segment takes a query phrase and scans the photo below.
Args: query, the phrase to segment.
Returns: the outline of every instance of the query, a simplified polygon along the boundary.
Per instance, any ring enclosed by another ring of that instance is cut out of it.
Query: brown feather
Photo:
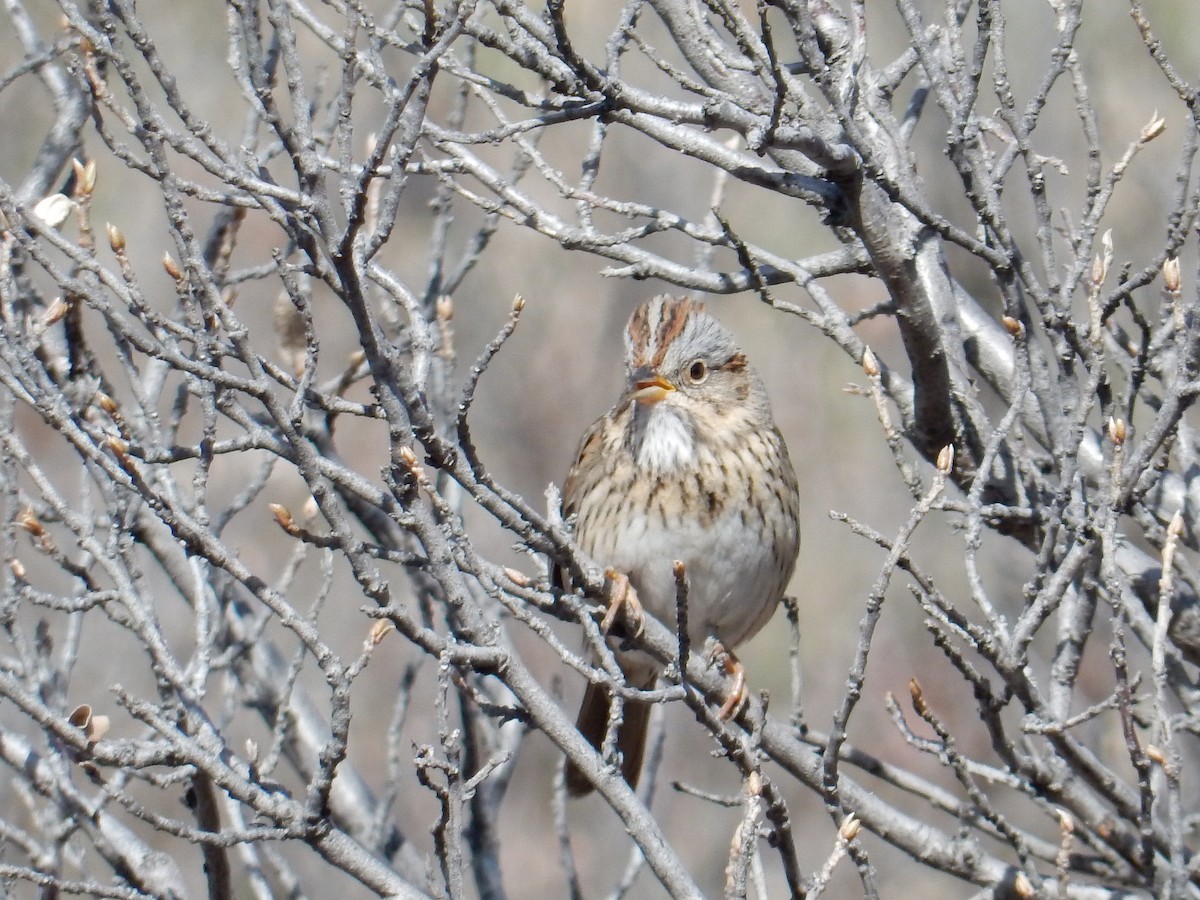
[[[652,704],[628,699],[622,706],[622,721],[617,731],[616,747],[621,759],[621,771],[624,779],[634,790],[638,783],[645,749]],[[577,718],[576,727],[590,744],[599,751],[607,732],[611,702],[609,693],[599,685],[589,682]],[[582,797],[594,791],[594,785],[575,764],[568,761],[566,773],[567,794],[572,797]]]

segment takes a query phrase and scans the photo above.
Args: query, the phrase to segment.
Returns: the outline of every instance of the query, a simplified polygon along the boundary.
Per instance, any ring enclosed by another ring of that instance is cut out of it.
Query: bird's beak
[[[633,374],[631,380],[633,385],[632,396],[637,402],[648,405],[657,403],[667,396],[667,394],[676,390],[675,386],[660,374],[646,367],[636,370]]]

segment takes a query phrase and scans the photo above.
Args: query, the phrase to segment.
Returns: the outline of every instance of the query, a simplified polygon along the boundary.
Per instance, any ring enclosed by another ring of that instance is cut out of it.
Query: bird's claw
[[[721,668],[725,674],[733,678],[733,686],[718,712],[718,716],[721,721],[727,721],[739,712],[748,698],[745,667],[730,650],[726,649],[720,642],[714,642],[710,654],[710,661]]]
[[[600,626],[602,634],[608,634],[619,617],[629,626],[633,637],[641,636],[644,626],[645,614],[636,592],[626,575],[609,567],[605,572],[606,594],[608,598],[608,605]]]

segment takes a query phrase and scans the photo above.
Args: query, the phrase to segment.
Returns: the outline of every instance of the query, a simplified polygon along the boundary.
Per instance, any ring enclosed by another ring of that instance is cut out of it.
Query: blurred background
[[[914,505],[894,469],[871,400],[845,388],[864,380],[859,367],[806,322],[745,295],[704,297],[710,309],[732,330],[764,377],[801,481],[803,546],[790,593],[798,600],[804,719],[811,728],[825,732],[841,700],[866,600],[884,555],[828,516],[836,510],[893,536]],[[470,420],[481,457],[498,480],[540,507],[548,485],[561,483],[584,429],[615,402],[623,382],[621,331],[635,304],[673,286],[604,276],[609,261],[563,250],[555,242],[505,220],[483,258],[452,299],[459,378],[505,322],[515,294],[527,301],[519,326],[482,378]],[[1109,209],[1117,260],[1142,260],[1160,244],[1174,191],[1186,110],[1150,61],[1124,3],[1089,4],[1078,42],[1101,137],[1103,165],[1113,164],[1157,110],[1167,119],[1167,132],[1137,157]],[[856,746],[958,792],[941,766],[905,744],[883,705],[889,691],[906,701],[909,678],[919,678],[929,702],[956,730],[962,752],[986,758],[990,752],[969,692],[932,645],[915,602],[899,580],[891,587],[850,737]],[[730,840],[743,812],[671,790],[678,780],[719,795],[738,795],[733,768],[711,759],[712,742],[681,705],[662,716],[666,734],[655,802],[667,838],[684,853],[711,895],[720,893]],[[219,2],[143,3],[138,11],[189,104],[230,144],[241,140],[243,100],[228,69],[225,8]],[[512,897],[565,896],[553,827],[550,784],[561,757],[544,737],[535,733],[524,743],[505,821],[522,832],[506,838],[504,865]],[[703,220],[713,203],[713,173],[655,149],[644,137],[623,132],[608,141],[596,190]],[[172,306],[171,284],[159,262],[168,245],[165,214],[152,183],[123,167],[94,136],[86,149],[99,162],[94,221],[119,224],[143,284],[161,289],[164,310]],[[731,182],[720,206],[738,235],[786,257],[800,257],[838,246],[815,212],[798,202]],[[381,772],[395,696],[416,651],[393,637],[357,684],[351,759],[369,779]],[[0,90],[0,180],[20,184],[53,117],[37,78],[27,75],[5,81]],[[601,896],[634,852],[618,819],[595,797],[569,804],[567,816],[588,896]],[[1042,151],[1063,161],[1048,178],[1049,196],[1068,214],[1080,202],[1088,160],[1073,97],[1058,88],[1039,131]],[[1018,97],[1028,95],[1041,77],[1056,37],[1051,3],[1007,3],[1010,74]],[[383,258],[412,287],[427,277],[434,182],[415,180]],[[934,206],[961,226],[972,227],[959,182],[944,153],[946,125],[932,102],[915,139],[917,163]],[[791,707],[788,654],[791,634],[782,610],[741,653],[753,690],[768,691],[776,713]],[[969,896],[972,888],[915,866],[879,839],[866,839],[884,897],[932,900]],[[949,597],[964,591],[962,540],[949,516],[929,520],[917,534],[914,556]],[[1190,0],[1158,0],[1151,12],[1168,58],[1190,78],[1199,69],[1200,6]],[[782,778],[805,872],[821,868],[837,830],[818,797]],[[259,508],[240,515],[228,534],[244,561],[269,579],[292,553],[292,545]],[[982,577],[997,607],[1017,610],[1033,561],[1015,545],[987,536]],[[348,314],[317,288],[323,375],[333,376],[358,346]],[[337,575],[344,593],[320,613],[323,630],[350,656],[370,625],[350,578]],[[79,684],[139,683],[146,670],[116,650],[100,651],[102,632],[83,644]],[[265,355],[276,354],[272,314],[278,284],[247,282],[234,307]],[[513,538],[467,500],[463,513],[480,553],[534,574],[535,563],[512,548]],[[531,663],[573,712],[583,686],[542,643],[514,627],[515,639]],[[340,435],[342,451],[357,470],[375,479],[388,458],[384,431],[348,421]],[[400,788],[394,811],[407,835],[429,853],[435,802],[414,778]],[[598,53],[617,19],[620,3],[574,4],[567,13],[580,53]],[[868,4],[869,48],[878,67],[909,46],[903,24],[890,4]],[[551,129],[540,148],[572,178],[590,134],[581,124]],[[235,255],[234,266],[264,263],[280,238],[270,222],[250,216]],[[878,281],[846,275],[824,285],[847,310],[865,309],[886,299]],[[420,718],[420,698],[435,685],[429,668],[418,671],[402,746],[436,741],[436,722]],[[893,322],[882,316],[860,325],[860,332],[888,365],[905,370]],[[951,258],[954,274],[987,304],[993,291],[984,271],[964,255]],[[299,510],[307,499],[300,480],[278,468],[267,498]],[[24,4],[48,44],[61,36],[59,9],[49,0]],[[482,219],[478,211],[460,203],[450,245],[461,248]],[[11,72],[23,56],[13,34],[0,25],[0,72]],[[212,481],[214,499],[242,488],[235,465],[217,466]],[[844,862],[828,896],[858,896],[858,878]],[[1027,193],[1006,195],[1013,223],[1030,223]],[[696,249],[666,235],[657,249],[685,263]],[[44,466],[70,465],[71,455],[46,435]],[[1104,660],[1087,660],[1097,670],[1095,700],[1111,691]],[[312,40],[310,77],[319,82],[329,60]],[[659,897],[662,891],[643,873],[631,896]],[[808,297],[791,285],[775,291],[781,300],[806,306]],[[347,898],[367,895],[360,885],[339,880],[329,886]],[[193,203],[197,231],[203,233],[215,210]],[[782,875],[768,866],[772,896],[784,896]],[[942,15],[940,4],[922,3],[931,22]],[[319,579],[322,563],[316,556],[302,563]],[[716,254],[714,266],[735,267],[732,255]],[[366,103],[359,128],[365,135],[373,110]],[[571,210],[543,187],[546,202]],[[35,444],[38,425],[22,416]],[[0,707],[0,728],[15,711]]]

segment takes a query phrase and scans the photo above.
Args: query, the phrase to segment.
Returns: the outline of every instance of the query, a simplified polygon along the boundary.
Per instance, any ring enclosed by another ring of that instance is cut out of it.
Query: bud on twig
[[[391,621],[384,619],[378,619],[372,625],[369,631],[368,637],[364,644],[364,649],[367,650],[379,645],[389,633],[395,630],[395,626]]]
[[[295,526],[293,518],[289,510],[281,504],[273,503],[269,503],[268,508],[277,522],[286,532],[291,533],[295,530]]]
[[[861,364],[865,374],[869,377],[877,377],[880,373],[876,357],[870,347],[865,347],[862,355]]]
[[[953,444],[948,444],[939,451],[936,462],[937,469],[941,474],[946,475],[950,473],[953,467],[954,455],[954,449]]]
[[[403,446],[399,449],[398,453],[402,462],[409,470],[418,485],[427,489],[429,488],[429,481],[422,463],[411,448],[407,446]]]
[[[1126,425],[1123,419],[1115,419],[1110,417],[1108,423],[1108,434],[1110,439],[1114,444],[1119,445],[1123,444],[1127,436]]]
[[[1165,288],[1170,295],[1177,296],[1181,290],[1181,278],[1179,261],[1177,257],[1168,257],[1164,262],[1162,266],[1162,271]]]
[[[177,263],[173,259],[169,253],[164,253],[162,264],[165,271],[174,281],[179,282],[183,280],[183,274]]]
[[[97,742],[106,734],[110,727],[110,720],[108,716],[100,715],[94,715],[91,706],[84,704],[75,708],[68,716],[68,722],[75,727],[83,731],[89,744],[93,744]]]
[[[35,205],[33,213],[44,225],[56,231],[60,230],[72,213],[76,205],[74,200],[60,193],[54,193],[44,198]]]
[[[42,316],[42,325],[47,327],[61,321],[66,315],[69,310],[69,305],[61,298],[56,298],[45,311]]]
[[[928,710],[923,695],[922,687],[914,676],[909,682],[910,697],[913,707],[920,715],[924,716]]]
[[[110,416],[116,415],[119,409],[118,405],[112,397],[101,391],[97,391],[94,399],[97,406]]]
[[[78,197],[90,196],[93,192],[96,179],[96,160],[90,160],[85,164],[76,159],[72,159],[72,165],[76,181],[75,192]]]
[[[106,231],[110,246],[114,253],[120,254],[124,252],[126,247],[126,242],[125,237],[121,229],[112,223],[106,223]]]
[[[45,535],[45,529],[39,520],[30,508],[26,507],[18,515],[16,519],[16,524],[35,538],[39,538]]]
[[[439,335],[440,341],[439,355],[450,362],[454,359],[454,332],[451,324],[454,314],[454,306],[452,298],[448,295],[440,295],[437,299],[435,305],[435,320]]]
[[[1091,270],[1091,280],[1094,286],[1098,287],[1104,283],[1113,257],[1113,246],[1111,229],[1104,232],[1101,239],[1102,251],[1094,258]]]
[[[128,446],[126,442],[120,438],[111,435],[107,440],[106,444],[122,464],[127,461],[127,454]]]
[[[1013,317],[1006,315],[1002,317],[1001,322],[1010,335],[1015,338],[1020,337],[1024,331],[1024,326],[1019,320]]]
[[[746,777],[744,783],[744,791],[747,796],[752,797],[760,797],[762,793],[764,785],[761,773],[752,770]]]
[[[1162,134],[1165,129],[1165,119],[1159,115],[1157,108],[1152,115],[1151,119],[1143,129],[1139,138],[1142,143],[1148,143]]]
[[[511,582],[519,587],[528,587],[530,583],[528,576],[516,569],[509,567],[503,567],[503,571],[505,575]]]
[[[861,822],[855,815],[850,814],[843,822],[839,828],[839,836],[847,842],[852,841],[856,838],[861,829]]]

